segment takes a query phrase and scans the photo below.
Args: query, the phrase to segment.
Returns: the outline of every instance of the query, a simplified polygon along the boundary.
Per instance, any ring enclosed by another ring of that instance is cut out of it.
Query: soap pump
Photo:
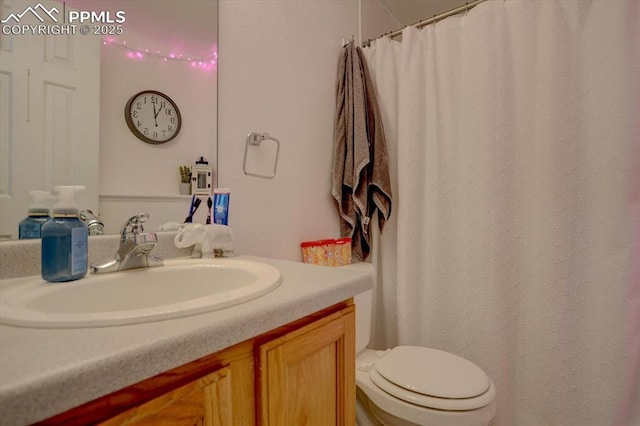
[[[19,239],[36,239],[41,237],[41,226],[50,219],[50,209],[47,200],[50,195],[48,191],[33,190],[28,193],[32,196],[32,201],[28,208],[28,216],[19,223]]]
[[[79,210],[74,201],[75,192],[86,188],[82,186],[56,186],[55,189],[59,195],[58,201],[52,208],[52,219],[42,226],[42,244],[41,248],[42,274],[43,279],[50,282],[59,282],[77,280],[86,275],[88,264],[87,258],[88,246],[88,226],[79,219]]]

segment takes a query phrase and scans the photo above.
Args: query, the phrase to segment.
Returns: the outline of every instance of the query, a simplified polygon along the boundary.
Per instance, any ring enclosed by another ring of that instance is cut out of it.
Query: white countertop
[[[266,332],[347,299],[373,287],[374,269],[368,264],[356,264],[337,268],[316,266],[287,261],[238,255],[236,258],[260,261],[278,267],[283,277],[283,282],[277,289],[257,299],[218,311],[170,320],[133,325],[111,327],[66,329],[37,329],[0,325],[0,425],[21,425],[39,421],[110,393]]]

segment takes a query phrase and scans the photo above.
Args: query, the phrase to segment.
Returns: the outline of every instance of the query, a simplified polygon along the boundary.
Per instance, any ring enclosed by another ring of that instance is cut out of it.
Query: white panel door
[[[88,189],[77,196],[79,207],[98,211],[98,170],[100,71],[100,36],[75,34],[53,35],[35,35],[27,33],[0,35],[0,234],[17,238],[18,222],[26,216],[29,200],[28,191],[38,189],[53,191],[55,185],[85,185]],[[4,19],[11,13],[21,14],[31,2],[13,0],[0,1],[0,16]],[[39,1],[46,8],[56,7],[62,11],[60,2]],[[25,13],[20,24],[34,17]]]

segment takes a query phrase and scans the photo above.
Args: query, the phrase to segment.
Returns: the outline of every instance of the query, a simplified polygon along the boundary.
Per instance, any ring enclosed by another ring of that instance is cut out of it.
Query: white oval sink
[[[238,259],[167,259],[164,266],[103,274],[91,274],[80,280],[64,283],[50,283],[33,277],[17,279],[0,291],[0,322],[9,325],[44,328],[67,328],[124,325],[181,317],[207,312],[242,303],[261,296],[278,287],[281,282],[281,274],[277,268],[264,263]]]

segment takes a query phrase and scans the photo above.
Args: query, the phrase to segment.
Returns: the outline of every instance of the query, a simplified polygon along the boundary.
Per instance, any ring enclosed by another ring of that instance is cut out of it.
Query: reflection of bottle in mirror
[[[87,272],[88,230],[86,224],[80,221],[78,208],[74,201],[74,192],[85,188],[80,186],[58,186],[54,189],[59,192],[59,199],[52,209],[52,219],[42,226],[42,242],[41,249],[42,277],[49,282],[59,282],[75,280],[84,277]]]
[[[228,225],[228,218],[230,195],[230,189],[226,188],[215,188],[213,192],[214,193],[213,208],[213,223],[218,224],[224,225]]]
[[[32,198],[32,202],[28,208],[28,217],[22,220],[19,224],[19,239],[36,239],[41,237],[41,226],[50,219],[50,210],[46,200],[50,196],[50,192],[35,190],[29,193]]]

